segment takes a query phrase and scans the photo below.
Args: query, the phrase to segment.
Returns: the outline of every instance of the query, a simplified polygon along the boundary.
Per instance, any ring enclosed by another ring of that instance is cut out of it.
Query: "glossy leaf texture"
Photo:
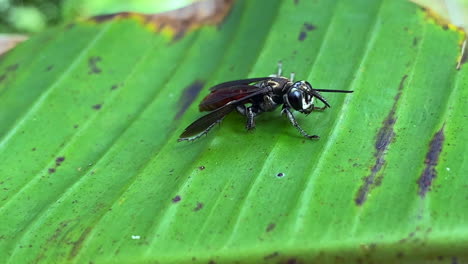
[[[422,263],[462,263],[468,261],[468,189],[467,132],[468,66],[455,70],[461,34],[439,25],[414,4],[403,0],[266,1],[236,1],[225,21],[213,26],[204,26],[175,35],[167,28],[157,32],[137,16],[116,17],[100,22],[84,21],[50,30],[28,40],[0,59],[0,258],[9,263]],[[306,131],[322,136],[317,142],[304,139],[279,111],[260,115],[254,133],[245,132],[245,119],[234,112],[220,126],[198,141],[177,143],[178,136],[190,122],[201,116],[197,105],[213,85],[230,80],[266,76],[276,71],[278,61],[282,61],[286,77],[293,70],[297,79],[307,79],[315,88],[354,90],[353,94],[325,94],[332,108],[305,116],[295,113]]]

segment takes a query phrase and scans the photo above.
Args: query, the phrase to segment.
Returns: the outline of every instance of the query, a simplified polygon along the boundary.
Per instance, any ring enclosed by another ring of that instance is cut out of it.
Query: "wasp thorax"
[[[308,110],[312,105],[312,96],[308,93],[311,89],[310,85],[307,83],[303,81],[299,81],[299,82],[294,83],[288,93],[288,101],[291,107],[297,111],[303,112],[304,110]]]

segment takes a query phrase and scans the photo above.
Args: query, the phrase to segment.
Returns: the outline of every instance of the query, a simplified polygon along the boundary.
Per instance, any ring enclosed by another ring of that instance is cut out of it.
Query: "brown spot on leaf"
[[[60,166],[61,164],[65,159],[65,157],[57,157],[56,160],[56,166]]]
[[[273,230],[274,228],[275,230],[276,224],[275,223],[271,223],[267,226],[266,231],[267,232],[269,232]]]
[[[0,74],[0,83],[6,79],[6,74],[2,74],[1,76]]]
[[[305,40],[307,36],[307,33],[317,28],[312,24],[305,22],[303,25],[298,37],[298,40],[301,41]]]
[[[268,255],[264,256],[264,259],[267,260],[274,258],[278,256],[279,256],[279,252],[276,251]]]
[[[207,167],[204,166],[199,166],[199,170],[203,170]]]
[[[443,144],[445,139],[444,132],[444,125],[433,137],[429,145],[429,151],[427,152],[426,157],[424,162],[426,166],[418,181],[419,189],[419,194],[423,199],[429,190],[430,191],[433,181],[437,175],[436,166],[438,163],[439,157],[442,150]]]
[[[197,29],[205,25],[217,25],[221,24],[229,13],[234,2],[234,0],[207,0],[205,1],[198,1],[188,6],[167,12],[156,14],[142,14],[125,12],[98,16],[92,18],[89,20],[98,23],[102,23],[107,21],[119,19],[132,18],[142,22],[154,31],[159,32],[163,31],[170,32],[174,40],[179,39],[184,36],[186,32]]]
[[[122,15],[126,13],[116,13],[112,14],[107,14],[95,16],[91,18],[91,20],[97,23],[102,23],[113,19],[119,16],[124,16]]]
[[[401,80],[399,86],[397,95],[395,96],[393,105],[389,113],[383,122],[381,127],[376,137],[376,141],[374,145],[375,149],[374,155],[375,159],[375,163],[371,169],[371,174],[363,178],[363,183],[358,191],[355,199],[355,203],[360,207],[366,200],[368,195],[372,188],[379,186],[381,184],[383,175],[378,175],[378,174],[384,166],[386,162],[385,157],[388,147],[392,142],[395,136],[394,127],[397,118],[396,118],[395,114],[400,97],[404,88],[404,82],[408,76],[406,74]]]
[[[69,260],[74,258],[77,255],[81,248],[87,236],[88,236],[92,229],[91,227],[87,227],[80,236],[77,241],[73,242],[73,246],[69,254],[68,258]]]
[[[102,61],[101,57],[97,56],[93,56],[88,59],[88,62],[89,70],[88,74],[98,74],[102,72],[102,70],[97,66],[98,62]]]
[[[183,115],[187,109],[196,98],[199,93],[203,87],[204,86],[204,82],[199,80],[197,80],[185,88],[178,103],[180,106],[180,108],[175,117],[177,119],[178,119],[183,116]]]
[[[91,107],[96,110],[100,110],[102,108],[102,104],[96,104]]]
[[[203,203],[199,202],[198,201],[196,208],[195,206],[194,211],[198,211],[202,209],[204,205]]]
[[[177,195],[172,199],[173,203],[177,203],[177,202],[181,201],[181,196]]]
[[[49,174],[52,174],[56,172],[56,169],[54,168],[49,168],[48,170]]]
[[[294,4],[297,5],[299,4],[299,0],[294,0]]]

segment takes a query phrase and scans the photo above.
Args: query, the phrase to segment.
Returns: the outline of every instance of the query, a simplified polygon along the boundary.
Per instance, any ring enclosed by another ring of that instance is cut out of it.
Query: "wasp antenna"
[[[328,107],[330,108],[331,107],[324,97],[320,94],[317,92],[315,91],[318,91],[314,89],[311,93],[312,95],[318,99]]]
[[[322,92],[329,92],[344,93],[353,93],[353,91],[340,90],[324,89],[314,89],[315,91]]]

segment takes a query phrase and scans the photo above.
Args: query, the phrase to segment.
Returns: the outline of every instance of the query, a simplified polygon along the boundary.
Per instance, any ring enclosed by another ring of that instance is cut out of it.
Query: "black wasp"
[[[246,129],[251,130],[255,128],[255,117],[261,113],[275,110],[278,106],[282,105],[282,114],[286,115],[293,126],[297,128],[302,135],[310,139],[318,139],[319,136],[309,134],[299,126],[292,112],[293,109],[307,115],[316,110],[322,111],[326,108],[331,106],[319,92],[351,93],[354,91],[318,89],[314,89],[308,81],[300,81],[294,82],[294,72],[289,79],[281,76],[282,70],[281,62],[279,63],[278,74],[267,77],[255,78],[231,81],[219,84],[209,89],[212,92],[204,98],[199,106],[199,111],[212,111],[190,124],[180,136],[178,141],[193,141],[208,133],[216,124],[221,122],[225,116],[235,110],[247,117]],[[315,97],[326,106],[320,107],[314,106]]]

